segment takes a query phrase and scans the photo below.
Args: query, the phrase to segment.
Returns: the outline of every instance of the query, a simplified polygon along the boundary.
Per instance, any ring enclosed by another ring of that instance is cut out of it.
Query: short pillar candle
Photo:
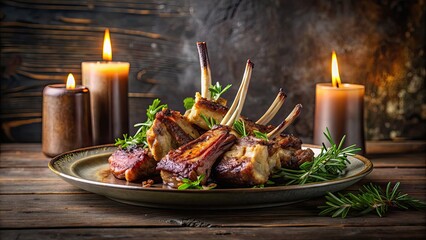
[[[46,86],[43,91],[42,131],[42,150],[45,155],[51,157],[55,156],[64,152],[92,145],[92,133],[90,107],[90,96],[88,88],[80,85],[69,87],[67,88],[65,84],[55,84]]]

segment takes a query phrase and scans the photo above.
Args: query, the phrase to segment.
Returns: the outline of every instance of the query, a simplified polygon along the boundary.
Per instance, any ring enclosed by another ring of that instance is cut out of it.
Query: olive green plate
[[[180,209],[236,209],[257,208],[284,205],[324,195],[328,191],[332,192],[344,189],[358,181],[372,171],[374,165],[367,159],[358,155],[348,158],[351,163],[348,167],[345,176],[334,180],[302,185],[282,186],[259,188],[243,188],[200,190],[179,190],[162,188],[161,184],[148,188],[143,188],[140,183],[128,183],[122,180],[115,179],[109,172],[108,158],[116,148],[110,145],[104,145],[81,149],[65,153],[53,158],[48,165],[51,170],[67,182],[84,190],[98,194],[123,203],[150,207]],[[310,147],[317,155],[320,151],[318,146],[304,145]]]

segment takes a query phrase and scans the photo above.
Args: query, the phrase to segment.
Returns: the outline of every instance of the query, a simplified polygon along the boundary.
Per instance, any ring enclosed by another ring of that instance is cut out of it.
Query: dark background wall
[[[131,65],[129,102],[131,124],[145,120],[144,110],[154,97],[159,97],[172,108],[183,110],[182,99],[200,89],[200,75],[195,41],[207,41],[209,50],[213,81],[219,81],[223,84],[231,83],[235,86],[225,97],[232,98],[241,79],[246,59],[251,58],[255,65],[248,97],[243,114],[254,119],[260,116],[270,103],[281,86],[287,93],[288,100],[274,123],[279,122],[296,103],[302,103],[304,107],[301,117],[288,131],[299,135],[307,142],[311,142],[313,126],[315,83],[330,81],[330,66],[331,50],[337,51],[342,82],[366,84],[365,106],[367,138],[371,140],[400,139],[424,139],[426,114],[425,93],[425,26],[425,0],[393,0],[373,1],[369,0],[325,1],[314,0],[264,1],[156,1],[136,1],[128,0],[116,1],[4,0],[1,4],[0,18],[1,82],[1,141],[41,141],[41,116],[42,90],[45,85],[64,81],[68,72],[72,72],[80,80],[80,65],[82,61],[101,60],[103,30],[107,27],[111,29],[114,60],[129,61]]]

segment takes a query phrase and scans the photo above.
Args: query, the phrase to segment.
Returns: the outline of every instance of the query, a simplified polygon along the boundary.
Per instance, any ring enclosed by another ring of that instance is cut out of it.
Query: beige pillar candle
[[[346,135],[344,146],[355,144],[363,149],[361,153],[365,153],[364,130],[364,94],[365,90],[364,85],[340,83],[340,78],[338,74],[337,59],[333,51],[333,62],[332,67],[333,79],[333,83],[320,83],[316,85],[315,113],[314,130],[314,144],[328,143],[328,142],[323,133],[328,128],[333,138],[336,142],[341,140],[344,135]]]
[[[114,139],[122,137],[123,134],[128,133],[129,116],[128,115],[128,79],[130,64],[127,62],[112,62],[112,53],[110,39],[108,29],[105,33],[103,62],[82,62],[82,78],[83,84],[87,86],[91,93],[91,105],[93,133],[93,141],[95,145],[110,143],[114,142]]]

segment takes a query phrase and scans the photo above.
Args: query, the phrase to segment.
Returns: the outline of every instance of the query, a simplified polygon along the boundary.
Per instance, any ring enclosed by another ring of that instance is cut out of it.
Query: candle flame
[[[105,31],[103,47],[103,60],[107,61],[111,61],[112,59],[112,50],[110,36],[109,29],[106,29]]]
[[[66,83],[66,89],[75,89],[75,80],[73,74],[69,73]]]
[[[335,51],[333,51],[332,54],[332,83],[333,87],[335,87],[339,88],[341,84],[341,82],[339,72],[337,58]]]

